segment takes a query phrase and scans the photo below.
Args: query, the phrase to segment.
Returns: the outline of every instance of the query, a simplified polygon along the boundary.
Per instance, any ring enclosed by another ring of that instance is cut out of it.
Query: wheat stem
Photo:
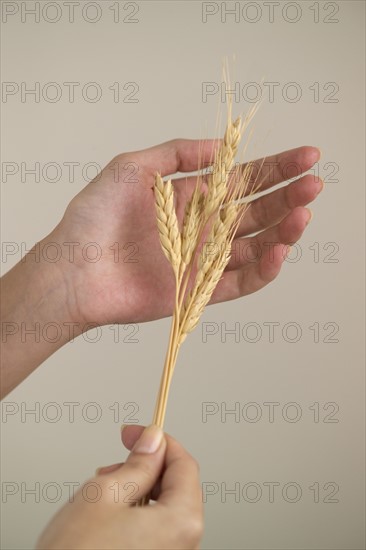
[[[189,332],[195,328],[205,307],[208,303],[230,259],[230,250],[237,228],[249,206],[248,202],[239,204],[247,190],[253,167],[249,163],[241,173],[238,182],[230,183],[229,179],[242,133],[254,114],[255,108],[251,110],[242,123],[240,117],[233,122],[231,118],[231,105],[229,101],[228,122],[223,141],[214,158],[215,170],[207,176],[207,192],[202,191],[202,172],[198,175],[196,185],[184,212],[182,228],[180,233],[174,205],[174,191],[171,179],[164,183],[160,174],[156,174],[154,189],[158,230],[162,250],[172,266],[175,278],[175,303],[167,351],[153,418],[153,423],[163,428],[170,386],[180,347]],[[215,252],[208,256],[204,245],[210,242],[216,246]],[[149,494],[137,504],[142,505],[149,503]],[[208,231],[207,243],[203,243],[203,236]],[[195,270],[196,274],[190,287],[190,281]],[[249,191],[249,195],[258,189],[254,187]],[[234,175],[240,174],[237,168]]]

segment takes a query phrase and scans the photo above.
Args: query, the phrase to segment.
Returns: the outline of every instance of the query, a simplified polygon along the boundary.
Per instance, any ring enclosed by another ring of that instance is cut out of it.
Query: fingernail
[[[133,447],[131,452],[136,453],[140,453],[151,454],[156,452],[160,446],[163,438],[163,432],[158,426],[154,425],[149,425],[143,432]]]
[[[306,209],[308,213],[308,218],[306,223],[309,224],[313,217],[313,215],[312,211],[308,208]]]
[[[288,245],[286,250],[285,257],[286,258],[288,257],[291,251],[292,247],[289,245]]]
[[[127,425],[128,424],[122,424],[120,428],[120,432],[122,433],[125,428]]]

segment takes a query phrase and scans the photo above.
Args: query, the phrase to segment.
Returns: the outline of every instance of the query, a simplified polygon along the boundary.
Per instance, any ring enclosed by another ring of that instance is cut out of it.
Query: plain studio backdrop
[[[2,169],[2,269],[5,273],[25,251],[54,228],[71,198],[117,153],[140,149],[177,137],[193,138],[214,137],[218,109],[224,121],[226,106],[221,67],[225,56],[229,61],[235,115],[248,110],[256,99],[263,99],[246,156],[247,160],[303,145],[316,145],[322,150],[322,158],[312,171],[325,180],[325,189],[313,207],[313,219],[299,245],[294,247],[277,280],[258,293],[234,302],[207,308],[199,327],[187,340],[179,357],[168,407],[166,430],[180,440],[200,463],[205,507],[204,549],[364,549],[364,455],[363,289],[364,118],[364,5],[362,1],[313,2],[85,1],[73,2],[2,2]],[[119,432],[121,423],[150,423],[168,339],[169,319],[135,326],[105,327],[89,331],[51,357],[2,402],[2,548],[31,549],[42,528],[78,484],[93,474],[96,467],[123,460],[127,453],[121,446]]]

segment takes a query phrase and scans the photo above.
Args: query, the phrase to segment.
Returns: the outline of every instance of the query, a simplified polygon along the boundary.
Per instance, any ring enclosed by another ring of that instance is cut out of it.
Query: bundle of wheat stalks
[[[153,424],[163,427],[169,389],[180,346],[188,335],[197,325],[201,315],[222,275],[230,259],[231,244],[238,226],[249,207],[250,199],[257,190],[252,178],[253,166],[250,162],[243,166],[234,164],[240,140],[256,111],[256,106],[252,108],[242,122],[240,117],[233,121],[231,115],[232,107],[228,102],[228,122],[224,137],[214,159],[213,170],[207,173],[200,169],[193,193],[186,205],[181,229],[180,229],[174,205],[174,190],[171,180],[164,182],[159,174],[156,174],[154,188],[158,230],[162,248],[173,269],[175,280],[175,302],[168,348],[153,420]]]

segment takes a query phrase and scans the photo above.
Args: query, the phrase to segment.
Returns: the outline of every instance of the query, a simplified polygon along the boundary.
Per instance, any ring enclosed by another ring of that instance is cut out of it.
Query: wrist
[[[55,262],[51,256],[51,243],[57,243],[57,237],[55,233],[51,233],[48,237],[37,243],[27,255],[7,273],[3,277],[1,281],[2,379],[2,392],[6,394],[55,351],[82,332],[82,328],[75,315],[72,292],[68,285],[66,274],[62,262]]]
[[[50,234],[38,243],[39,250],[35,258],[38,266],[32,268],[32,259],[30,259],[30,267],[36,280],[39,277],[42,283],[41,294],[47,293],[48,299],[44,301],[44,308],[41,316],[45,319],[52,317],[62,330],[64,343],[73,339],[83,332],[83,325],[85,322],[79,311],[75,281],[75,262],[74,253],[71,247],[75,244],[68,241],[67,237],[63,233],[61,223]],[[26,262],[29,259],[25,257]]]

